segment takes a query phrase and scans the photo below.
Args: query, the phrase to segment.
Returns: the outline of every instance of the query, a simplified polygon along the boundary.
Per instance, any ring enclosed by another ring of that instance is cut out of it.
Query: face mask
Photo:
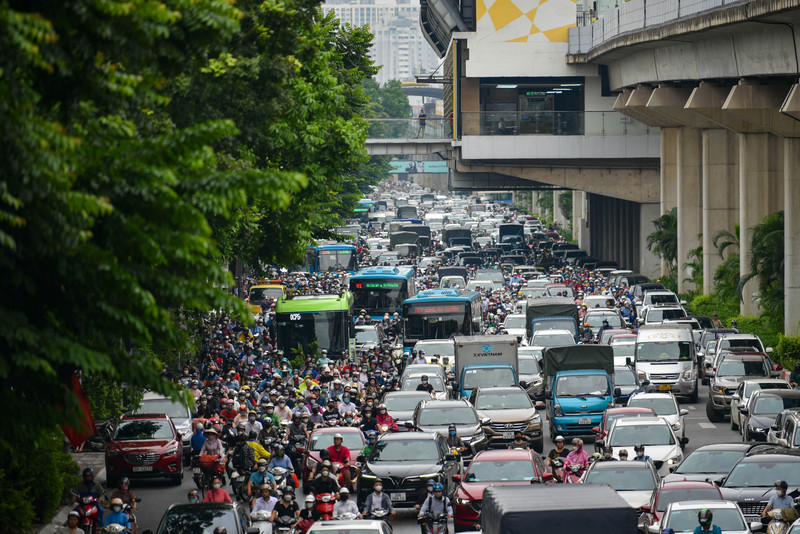
[[[256,419],[256,417],[255,416],[251,416],[248,418],[250,422],[254,422]]]
[[[311,502],[305,504],[307,509],[311,509],[313,508],[315,503]]]
[[[329,472],[328,470],[325,470],[321,471],[321,476],[323,477],[327,477],[329,476]]]
[[[219,489],[221,488],[221,484],[213,484],[213,489]]]
[[[604,458],[609,459],[612,457],[612,454],[607,452],[603,454]]]
[[[113,512],[119,512],[121,511],[121,507],[119,506],[113,506],[112,509]]]
[[[378,491],[378,493],[382,491],[382,485],[376,485],[374,488],[377,493]]]
[[[349,495],[345,494],[343,495],[341,495],[340,498],[341,501],[347,501],[349,497]]]
[[[190,498],[189,499],[189,503],[196,503],[197,501],[197,499],[193,497],[192,497]]]
[[[266,466],[259,466],[258,471],[262,473],[266,471]]]
[[[272,415],[274,413],[274,409],[272,408],[270,408],[266,410],[267,415]]]
[[[778,489],[777,492],[780,497],[781,497],[785,496],[786,492],[786,491],[782,489]]]
[[[456,435],[456,431],[449,431],[449,435],[454,436]]]
[[[279,406],[283,407],[284,406],[287,404],[284,402],[279,402]]]
[[[292,496],[290,495],[284,495],[283,498],[287,502],[292,500]]]
[[[442,492],[440,491],[435,491],[434,494],[435,497],[440,498],[442,497]]]
[[[641,457],[640,458],[644,456],[644,451],[638,451],[637,453],[637,457]]]
[[[349,397],[345,397],[344,396],[343,401],[346,403],[350,401],[350,398]]]
[[[214,434],[210,434],[207,439],[212,442],[216,440],[216,435]]]
[[[345,418],[345,422],[349,424],[350,423],[352,423],[353,419],[351,418]]]

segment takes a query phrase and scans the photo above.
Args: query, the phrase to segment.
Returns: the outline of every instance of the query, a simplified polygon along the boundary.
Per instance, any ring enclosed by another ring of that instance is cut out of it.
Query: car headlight
[[[765,428],[751,428],[752,431],[758,433],[764,433],[768,430]]]
[[[559,417],[564,416],[564,414],[561,406],[559,405],[561,404],[558,404],[554,405],[554,412],[555,416]]]
[[[542,379],[534,379],[532,382],[532,383],[534,386],[538,386],[542,384]]]
[[[364,479],[368,479],[373,480],[377,478],[378,477],[372,474],[362,472],[360,475],[360,478]]]
[[[470,503],[471,502],[467,499],[465,499],[458,497],[455,498],[455,503],[458,505],[469,505]]]
[[[711,388],[713,392],[718,393],[724,393],[724,388],[719,386],[714,386]]]
[[[640,381],[642,380],[646,380],[647,378],[647,374],[643,371],[638,371],[638,373],[637,374]]]
[[[163,454],[162,452],[162,456],[173,456],[177,454],[178,452],[178,448],[176,447],[166,450]]]
[[[530,419],[529,421],[532,423],[540,423],[541,421],[541,416],[537,413],[535,413]]]
[[[424,474],[419,476],[420,479],[428,479],[433,478],[437,478],[441,475],[437,472],[433,472],[435,473]]]
[[[681,429],[681,422],[679,421],[675,422],[677,423],[672,424],[672,429],[676,431]]]
[[[688,369],[682,373],[684,374],[682,375],[685,380],[691,380],[693,377],[693,369]]]
[[[669,465],[674,465],[678,464],[681,460],[681,456],[679,455],[669,459],[666,463]]]

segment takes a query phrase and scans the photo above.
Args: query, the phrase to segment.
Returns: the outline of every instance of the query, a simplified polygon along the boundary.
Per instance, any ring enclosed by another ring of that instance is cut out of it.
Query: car
[[[526,384],[526,390],[530,398],[537,401],[544,401],[544,380],[538,357],[542,355],[542,349],[538,347],[520,347],[518,351],[518,363],[519,381]]]
[[[603,332],[602,337],[598,339],[598,342],[602,344],[609,344],[611,338],[616,335],[624,334],[628,334],[636,336],[635,330],[631,329],[608,329]]]
[[[422,391],[390,391],[384,394],[380,404],[385,404],[387,408],[387,412],[395,421],[398,426],[401,430],[406,429],[405,424],[408,421],[412,421],[415,408],[420,401],[430,399],[430,395],[426,392]]]
[[[354,520],[315,521],[308,531],[308,534],[392,534],[392,529],[385,521],[373,520],[359,520]]]
[[[506,318],[502,326],[508,335],[514,335],[517,339],[518,343],[522,342],[525,337],[527,332],[526,321],[526,314],[509,314]]]
[[[401,379],[400,386],[400,391],[417,391],[417,387],[422,381],[422,377],[425,376],[428,378],[428,382],[433,388],[432,397],[438,400],[445,400],[449,398],[450,394],[449,386],[446,383],[439,375],[429,375],[421,373],[408,375]]]
[[[454,355],[455,349],[453,340],[419,340],[414,346],[414,350],[424,350],[426,360],[430,362],[430,358],[438,355],[439,361],[445,369],[450,369],[454,362]]]
[[[148,478],[161,477],[168,478],[174,485],[180,485],[183,478],[182,446],[181,437],[171,420],[166,414],[124,414],[116,425],[108,443],[105,453],[106,476],[110,487],[116,487],[118,480],[124,476],[131,478]]]
[[[620,313],[614,309],[591,309],[587,311],[582,320],[584,326],[590,329],[595,335],[603,325],[603,321],[608,321],[610,329],[626,329],[626,324],[624,319]]]
[[[771,371],[763,356],[759,354],[749,353],[744,354],[728,352],[721,357],[720,362],[716,368],[706,371],[710,378],[709,397],[706,404],[706,414],[709,421],[714,423],[721,422],[725,415],[729,414],[732,396],[738,387],[739,382],[749,379],[762,378],[769,378]]]
[[[658,324],[663,323],[666,319],[675,318],[683,318],[688,316],[687,312],[682,306],[668,305],[659,305],[649,307],[639,319],[639,324]]]
[[[667,305],[681,306],[680,300],[674,292],[664,289],[653,289],[644,292],[640,302],[637,303],[636,308],[637,315],[642,316],[646,314],[647,310],[654,306]]]
[[[779,413],[769,431],[767,437],[767,443],[778,444],[780,441],[784,446],[792,448],[800,448],[800,432],[796,432],[800,425],[800,409],[793,408],[784,410]]]
[[[619,395],[615,396],[615,402],[621,404],[626,404],[632,395],[640,393],[643,391],[639,378],[630,366],[614,366],[614,380],[615,390],[619,389]]]
[[[661,417],[641,417],[629,418],[625,417],[614,420],[609,429],[605,443],[613,447],[613,455],[618,458],[619,450],[626,449],[633,457],[634,445],[639,444],[645,445],[645,454],[651,457],[660,476],[668,474],[670,467],[681,462],[683,458],[682,448],[688,442],[688,438],[677,438],[670,424]]]
[[[455,484],[452,480],[452,476],[460,473],[460,464],[455,454],[451,452],[443,435],[438,432],[383,433],[368,456],[362,463],[358,486],[358,507],[362,510],[368,494],[373,491],[373,483],[380,478],[383,486],[383,491],[388,493],[394,507],[413,507],[425,488],[427,481],[431,479],[444,485],[446,495],[451,496],[455,489]]]
[[[360,325],[355,327],[355,335],[356,349],[359,351],[368,351],[381,346],[385,337],[384,330],[377,325]]]
[[[706,362],[712,363],[714,358],[713,354],[719,338],[726,334],[734,333],[738,333],[738,329],[719,329],[714,328],[704,330],[700,336],[696,344],[696,348],[698,364],[698,372],[703,384],[708,384],[708,377],[705,376]],[[709,354],[709,347],[711,351]]]
[[[542,330],[534,333],[528,345],[535,346],[548,347],[552,346],[573,345],[575,344],[575,339],[573,334],[567,330],[557,329],[550,330]]]
[[[643,296],[646,291],[657,290],[664,290],[665,288],[662,283],[656,282],[649,282],[645,283],[641,283],[633,285],[629,289],[629,293],[634,301],[641,300]]]
[[[581,478],[581,482],[587,484],[607,484],[634,509],[639,509],[648,503],[654,490],[658,485],[660,479],[652,462],[617,461],[597,461],[590,465]]]
[[[767,434],[781,412],[786,409],[800,409],[800,391],[785,389],[757,390],[751,397],[747,405],[743,408],[736,408],[742,418],[742,433],[743,441],[757,441],[766,442]]]
[[[740,383],[731,398],[731,430],[740,430],[742,424],[741,409],[746,407],[751,396],[756,392],[762,390],[770,390],[775,389],[780,390],[792,388],[786,380],[770,378],[763,378],[765,379],[744,380]]]
[[[607,309],[606,302],[611,297],[603,295],[586,295],[583,299],[583,303],[586,307],[586,308],[591,310],[596,309]]]
[[[760,521],[761,514],[771,496],[775,494],[775,480],[786,480],[789,487],[787,493],[797,490],[800,486],[800,451],[766,444],[763,444],[753,448],[733,466],[729,474],[721,480],[720,488],[725,499],[736,502],[742,510],[747,521]]]
[[[675,397],[672,393],[640,393],[632,396],[628,402],[628,407],[644,407],[651,408],[657,415],[669,422],[676,434],[680,432],[681,437],[685,437],[686,426],[683,418],[689,413],[687,409],[681,409]]]
[[[756,527],[754,520],[748,524],[747,515],[743,516],[742,512],[734,503],[723,501],[678,501],[668,505],[664,513],[662,522],[658,527],[658,531],[651,529],[647,531],[654,534],[670,527],[676,533],[694,532],[698,524],[698,515],[701,510],[707,509],[713,513],[713,524],[720,527],[725,534],[751,534],[751,527]],[[757,528],[762,527],[759,519]]]
[[[649,532],[651,525],[657,532],[661,532],[660,524],[665,511],[669,504],[680,501],[702,500],[707,501],[723,501],[719,488],[710,481],[679,481],[661,482],[661,483],[652,494],[649,503],[642,507],[641,529]]]
[[[192,409],[183,403],[153,392],[145,392],[138,408],[131,413],[165,414],[170,417],[176,429],[181,436],[184,462],[188,465],[188,461],[191,453],[191,445],[190,441],[193,433],[192,424],[193,416]]]
[[[595,448],[599,453],[612,422],[616,419],[623,417],[656,417],[655,413],[651,408],[629,407],[612,407],[605,410],[599,426],[593,428],[592,431],[595,436]]]
[[[717,350],[730,349],[745,349],[749,348],[756,352],[770,354],[774,350],[770,347],[764,347],[763,344],[758,336],[754,334],[727,334],[720,337]]]
[[[314,429],[310,437],[309,444],[305,449],[302,462],[303,470],[302,477],[304,493],[308,493],[310,489],[311,475],[313,470],[321,460],[320,455],[321,450],[334,445],[334,436],[340,433],[343,439],[343,444],[350,452],[350,466],[355,466],[359,455],[366,445],[363,432],[358,427],[320,427]]]
[[[468,400],[475,407],[479,420],[483,421],[488,419],[492,422],[483,426],[488,442],[488,448],[505,447],[514,439],[515,432],[522,432],[525,440],[529,442],[532,448],[539,453],[543,452],[543,443],[542,420],[532,403],[526,391],[519,387],[494,387],[490,388],[475,388],[471,393]]]
[[[406,376],[427,374],[428,376],[435,375],[439,376],[443,381],[447,381],[447,373],[442,365],[430,363],[420,364],[415,364],[411,363],[406,365],[401,374],[400,379],[401,383]],[[427,358],[427,349],[425,355]]]
[[[462,456],[466,461],[479,451],[487,448],[488,440],[483,429],[483,424],[488,424],[488,420],[480,421],[474,407],[465,398],[456,400],[425,400],[419,403],[415,410],[412,423],[414,429],[425,432],[437,432],[444,436],[448,434],[448,428],[451,423],[456,426],[457,435],[468,449]]]
[[[746,453],[753,449],[754,444],[736,443],[717,443],[702,446],[691,453],[679,464],[671,469],[671,473],[662,478],[665,482],[678,481],[692,481],[721,480]]]
[[[614,355],[614,366],[625,366],[629,358],[632,362],[635,357],[636,340],[638,336],[634,334],[618,334],[611,337],[609,344],[612,348]]]
[[[475,530],[473,526],[479,519],[484,489],[496,485],[525,486],[530,485],[532,480],[539,479],[546,481],[552,479],[552,474],[547,473],[541,456],[529,450],[513,449],[511,450],[489,450],[478,453],[463,476],[455,475],[453,481],[458,482],[453,501],[453,516],[454,530],[458,532]]]
[[[211,503],[173,504],[169,506],[163,515],[154,534],[184,534],[189,532],[204,533],[210,533],[219,527],[225,528],[228,534],[259,534],[259,528],[250,526],[250,508],[244,503],[238,502],[234,503]],[[142,534],[153,534],[152,531],[146,530]]]

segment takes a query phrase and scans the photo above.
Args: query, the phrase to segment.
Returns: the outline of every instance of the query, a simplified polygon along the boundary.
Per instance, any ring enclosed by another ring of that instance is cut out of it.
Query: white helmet
[[[315,502],[315,497],[312,495],[310,494],[305,497],[305,502],[307,503],[311,503]]]

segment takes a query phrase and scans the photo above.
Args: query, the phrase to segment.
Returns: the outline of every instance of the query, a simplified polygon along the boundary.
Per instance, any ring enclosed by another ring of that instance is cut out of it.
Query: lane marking
[[[708,429],[714,429],[718,428],[716,424],[715,423],[707,422],[699,422],[698,424],[701,428]]]
[[[693,405],[689,405],[688,408],[688,410],[692,411],[696,411],[697,407]]]

